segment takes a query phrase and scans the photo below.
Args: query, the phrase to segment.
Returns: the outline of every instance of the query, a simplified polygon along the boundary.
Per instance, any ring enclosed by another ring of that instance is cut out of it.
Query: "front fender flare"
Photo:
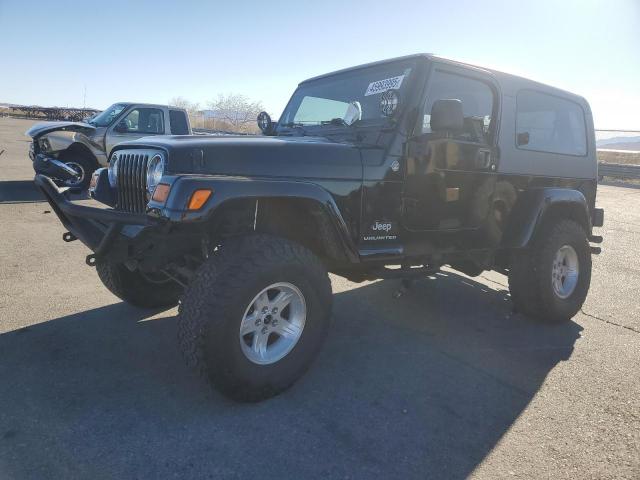
[[[183,176],[175,178],[171,185],[170,195],[164,207],[150,202],[149,208],[158,212],[172,222],[188,223],[205,222],[211,219],[215,212],[227,201],[241,199],[286,198],[310,200],[316,202],[328,216],[350,260],[354,262],[359,262],[358,251],[352,239],[345,221],[339,209],[330,193],[320,186],[312,182],[269,179],[260,179],[240,177],[208,177]],[[214,193],[204,206],[199,211],[187,211],[186,207],[193,192],[198,189],[211,189]]]
[[[569,207],[578,221],[587,229],[587,234],[591,233],[591,223],[588,205],[585,197],[579,190],[560,188],[542,188],[525,191],[521,194],[509,216],[509,221],[503,239],[503,246],[507,248],[525,248],[533,238],[538,228],[542,223],[547,213],[558,207]]]

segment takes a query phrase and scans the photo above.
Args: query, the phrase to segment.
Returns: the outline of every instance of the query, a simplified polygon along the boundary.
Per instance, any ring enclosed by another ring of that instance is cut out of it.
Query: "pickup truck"
[[[33,139],[29,154],[36,172],[47,175],[55,180],[58,185],[82,190],[88,187],[93,172],[101,166],[107,166],[110,152],[119,143],[144,137],[158,135],[188,135],[192,134],[187,113],[183,109],[160,105],[136,103],[116,103],[100,113],[81,122],[72,122],[66,121],[37,123],[25,133]]]

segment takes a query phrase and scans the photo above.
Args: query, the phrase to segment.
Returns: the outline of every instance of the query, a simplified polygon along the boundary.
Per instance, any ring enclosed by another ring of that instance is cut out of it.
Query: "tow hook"
[[[601,244],[603,242],[603,238],[602,236],[594,235],[590,235],[588,238],[591,243]],[[602,252],[602,248],[598,246],[590,246],[590,250],[592,254],[598,255]]]
[[[63,241],[67,242],[71,242],[77,240],[77,237],[73,234],[70,232],[64,232],[62,236]]]

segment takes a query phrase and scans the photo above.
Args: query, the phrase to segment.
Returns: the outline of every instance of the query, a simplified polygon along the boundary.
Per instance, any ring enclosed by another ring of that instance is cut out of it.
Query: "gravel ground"
[[[27,138],[22,135],[32,121],[0,119],[0,204],[0,479],[144,478],[399,478],[506,478],[601,479],[640,478],[640,255],[640,188],[601,185],[598,203],[606,209],[603,254],[594,258],[593,285],[582,313],[561,326],[540,326],[512,312],[504,276],[488,273],[473,279],[448,271],[424,280],[400,300],[391,299],[398,282],[388,281],[356,284],[334,277],[334,325],[324,350],[308,374],[289,391],[275,399],[254,405],[233,404],[212,390],[184,366],[177,349],[175,311],[150,312],[129,307],[107,292],[83,259],[88,252],[79,242],[62,243],[63,228],[32,186]]]

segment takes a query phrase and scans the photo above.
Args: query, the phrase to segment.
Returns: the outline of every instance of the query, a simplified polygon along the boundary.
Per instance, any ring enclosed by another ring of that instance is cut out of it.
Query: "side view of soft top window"
[[[587,150],[584,111],[580,105],[569,100],[531,90],[521,90],[517,96],[516,135],[516,141],[518,148],[528,150],[579,156],[586,156]]]

